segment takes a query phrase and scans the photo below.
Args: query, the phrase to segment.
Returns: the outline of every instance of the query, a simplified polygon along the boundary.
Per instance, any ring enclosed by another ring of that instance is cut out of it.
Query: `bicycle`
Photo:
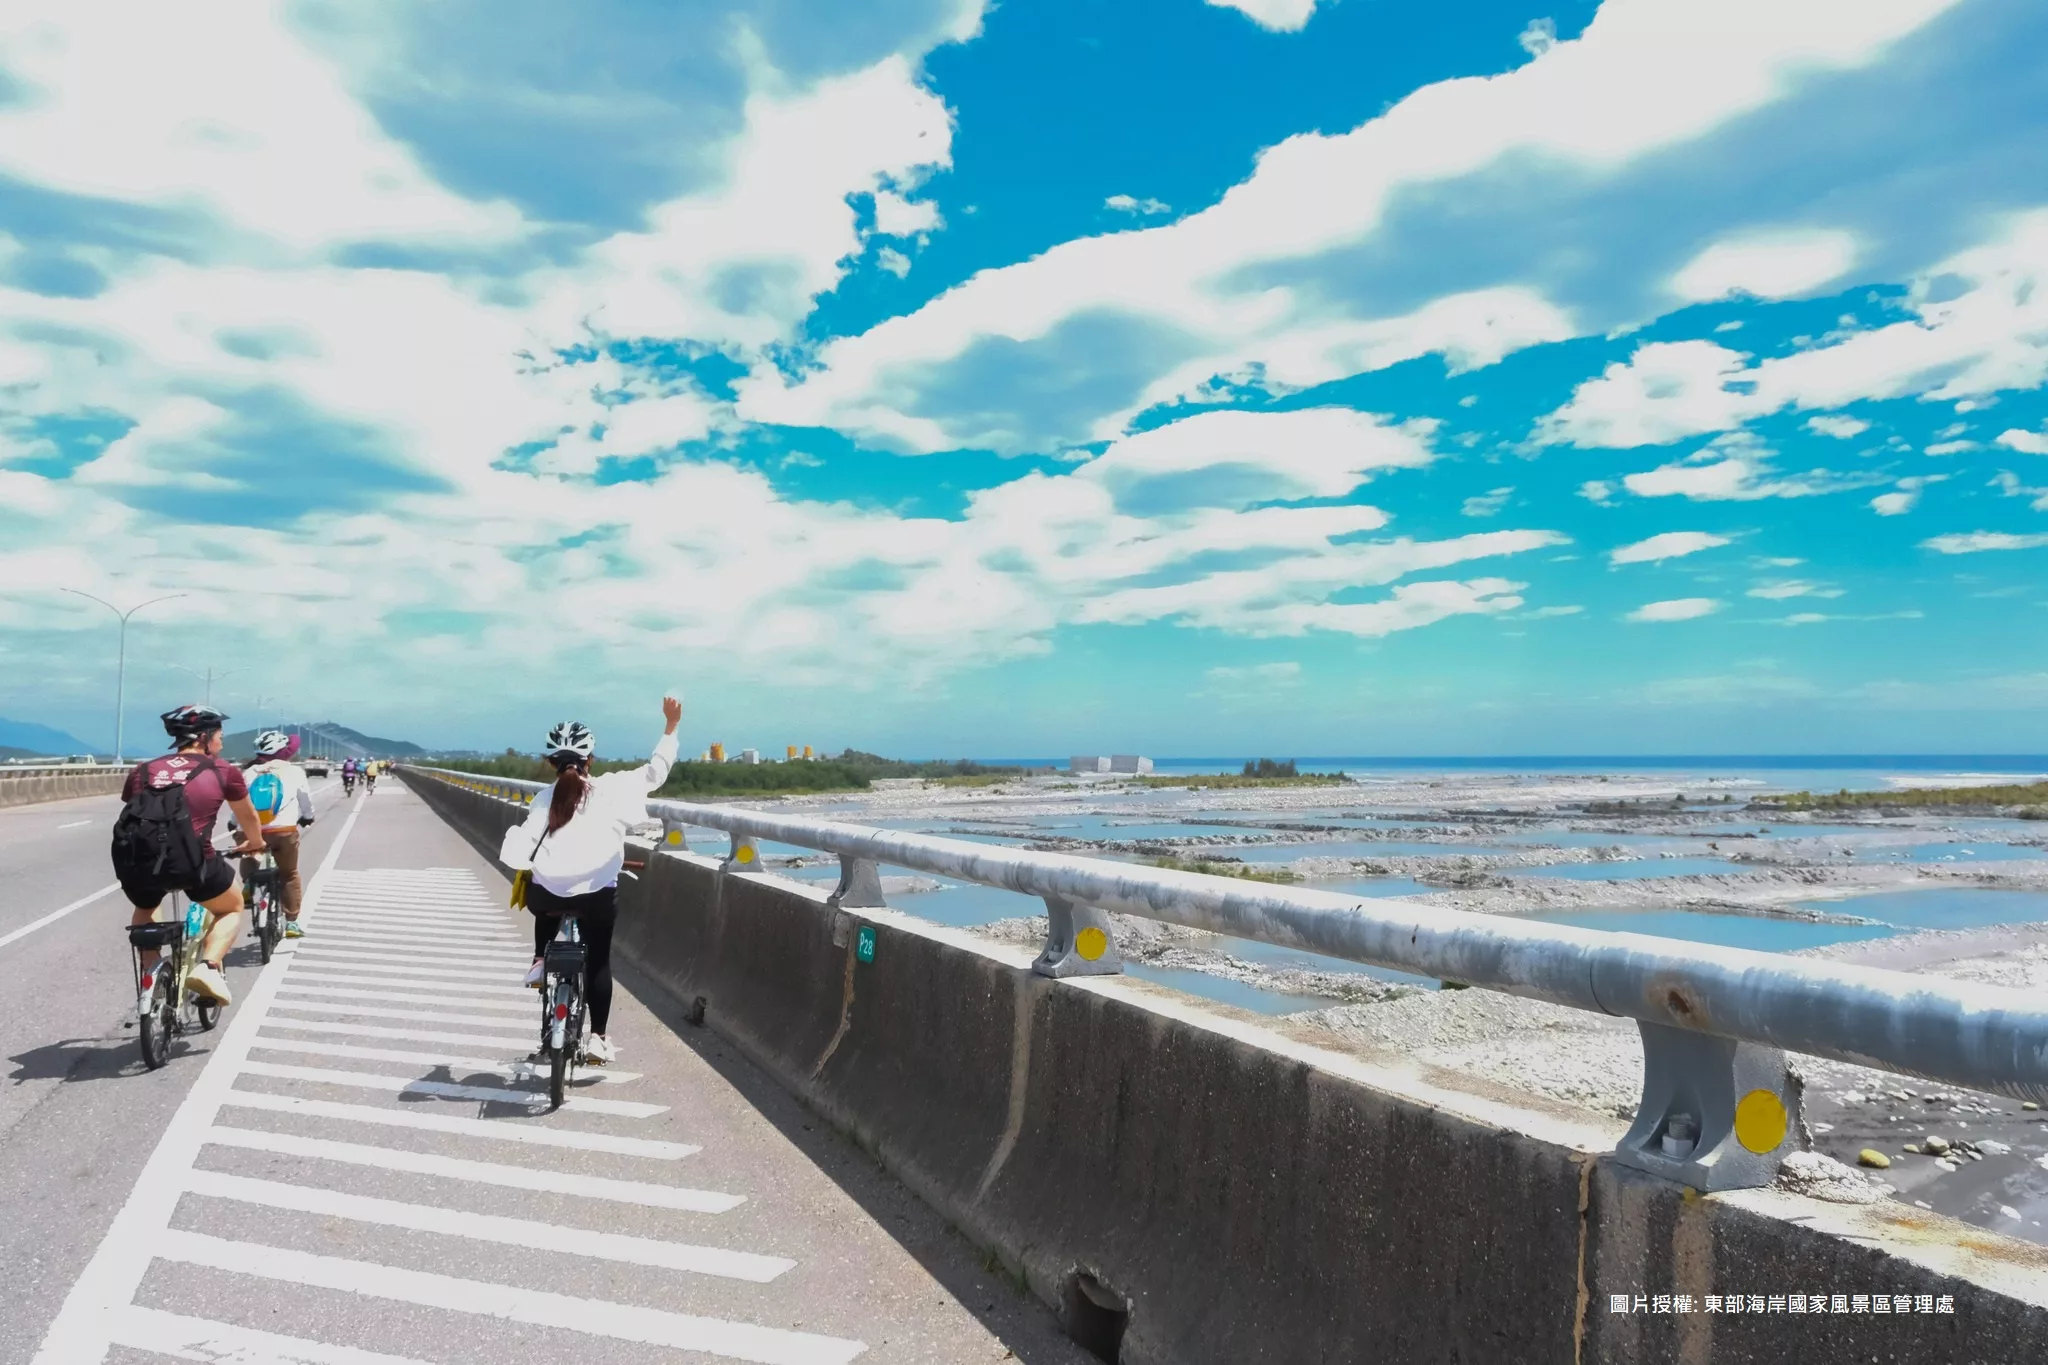
[[[543,957],[544,975],[540,985],[542,1009],[540,1048],[534,1060],[546,1059],[549,1064],[549,1111],[559,1110],[581,1054],[583,1034],[587,1018],[587,1002],[584,995],[584,975],[587,964],[587,949],[581,941],[575,916],[564,916],[556,938],[547,945]]]
[[[262,963],[268,964],[283,936],[285,918],[281,913],[281,887],[274,853],[267,850],[255,857],[256,866],[253,873],[245,872],[243,879],[244,901],[250,912],[250,928],[259,945]]]
[[[178,913],[183,896],[171,893],[171,919],[127,926],[136,986],[140,1048],[147,1069],[156,1071],[168,1063],[172,1037],[212,1030],[219,1019],[220,1004],[189,989],[185,976],[197,960],[206,919],[205,907],[195,902],[185,904],[183,914]],[[159,959],[146,973],[141,958],[145,950],[156,950]]]

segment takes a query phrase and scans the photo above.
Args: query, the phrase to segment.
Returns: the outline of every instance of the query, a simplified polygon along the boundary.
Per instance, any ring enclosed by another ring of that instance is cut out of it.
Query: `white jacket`
[[[647,796],[665,781],[677,753],[677,738],[672,734],[662,736],[648,762],[641,767],[592,777],[591,789],[579,811],[560,829],[547,834],[548,817],[555,788],[552,784],[535,795],[526,822],[507,831],[501,849],[500,860],[512,870],[531,869],[534,881],[556,896],[574,896],[616,885],[623,861],[624,843],[628,827],[646,822]]]
[[[311,820],[314,816],[314,803],[304,771],[296,762],[272,760],[255,765],[244,774],[251,791],[251,798],[266,832],[296,831],[300,819]],[[259,778],[274,775],[282,789],[275,809],[268,808],[258,789]]]

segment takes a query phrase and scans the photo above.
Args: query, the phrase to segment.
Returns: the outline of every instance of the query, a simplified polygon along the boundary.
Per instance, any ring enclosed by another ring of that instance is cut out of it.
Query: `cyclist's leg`
[[[188,893],[204,907],[212,919],[202,940],[200,955],[202,962],[216,968],[220,967],[226,953],[232,949],[242,924],[243,899],[240,882],[233,867],[223,858],[210,857],[202,867],[197,883]]]
[[[131,926],[151,923],[155,920],[166,894],[161,888],[149,888],[139,885],[130,886],[124,884],[123,889],[131,904]],[[142,968],[145,973],[154,969],[160,955],[156,949],[139,949]]]
[[[300,872],[301,831],[294,829],[282,831],[265,831],[266,846],[273,851],[278,873],[278,886],[285,909],[287,919],[294,921],[298,918],[302,902],[302,884]]]
[[[613,988],[610,957],[616,914],[616,888],[608,888],[578,899],[580,933],[587,955],[585,992],[589,1006],[591,1031],[600,1036],[607,1035]]]

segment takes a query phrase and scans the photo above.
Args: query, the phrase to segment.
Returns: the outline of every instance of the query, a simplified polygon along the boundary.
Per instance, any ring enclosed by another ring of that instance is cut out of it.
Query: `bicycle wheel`
[[[199,1031],[205,1032],[210,1031],[216,1026],[220,1015],[220,1007],[218,1003],[201,996],[194,996],[194,1005]]]
[[[568,1077],[570,1048],[566,1046],[559,1048],[551,1049],[550,1061],[551,1065],[549,1095],[551,1112],[560,1108],[564,1102]]]
[[[267,882],[259,893],[263,906],[263,918],[260,937],[261,959],[264,964],[269,963],[282,936],[282,918],[276,896]]]
[[[174,1021],[173,1010],[163,983],[159,981],[154,988],[149,1009],[140,1017],[138,1041],[146,1068],[152,1070],[161,1069],[168,1061],[170,1035]]]

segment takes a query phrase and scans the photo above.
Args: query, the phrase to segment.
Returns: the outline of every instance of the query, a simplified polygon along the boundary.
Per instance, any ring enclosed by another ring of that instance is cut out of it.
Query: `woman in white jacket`
[[[610,951],[616,916],[616,892],[628,827],[645,822],[647,796],[665,782],[677,752],[676,731],[683,707],[678,698],[663,698],[665,729],[648,762],[640,768],[592,777],[588,771],[595,743],[587,726],[567,721],[550,730],[545,755],[558,774],[555,783],[535,795],[527,821],[506,833],[500,860],[513,869],[531,869],[526,906],[534,916],[535,958],[526,984],[537,985],[544,974],[542,955],[566,915],[576,915],[587,954],[586,987],[592,1033],[584,1048],[588,1060],[599,1065],[615,1060],[617,1053],[607,1034],[612,994]]]

